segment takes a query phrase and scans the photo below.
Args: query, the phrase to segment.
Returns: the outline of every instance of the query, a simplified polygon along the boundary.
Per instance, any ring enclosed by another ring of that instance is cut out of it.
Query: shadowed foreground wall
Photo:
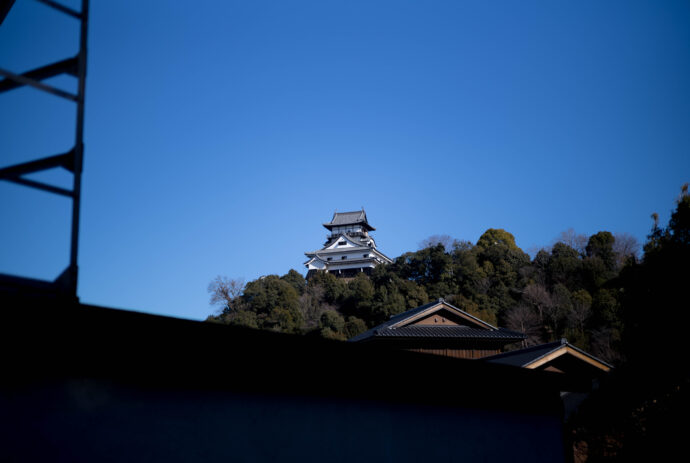
[[[508,461],[551,462],[563,461],[559,385],[552,375],[475,362],[307,339],[94,307],[75,305],[56,311],[37,306],[3,325],[3,354],[8,375],[0,390],[0,461],[76,461],[80,462],[199,461]]]
[[[562,460],[560,425],[556,417],[534,416],[471,409],[412,406],[373,402],[285,397],[250,396],[216,392],[143,390],[91,380],[75,380],[64,383],[45,385],[5,396],[3,400],[3,451],[21,461],[203,461],[391,461],[539,461],[550,462]]]

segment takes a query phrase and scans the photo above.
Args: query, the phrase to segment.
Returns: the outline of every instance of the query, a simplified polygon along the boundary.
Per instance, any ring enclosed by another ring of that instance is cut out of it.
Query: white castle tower
[[[369,274],[376,265],[387,263],[392,263],[392,260],[377,250],[375,241],[368,233],[376,229],[368,223],[365,211],[361,211],[334,213],[332,220],[322,225],[331,232],[323,248],[317,251],[304,253],[310,259],[304,264],[308,269],[307,278],[317,271],[327,271],[339,277],[354,277],[357,273],[364,272]]]

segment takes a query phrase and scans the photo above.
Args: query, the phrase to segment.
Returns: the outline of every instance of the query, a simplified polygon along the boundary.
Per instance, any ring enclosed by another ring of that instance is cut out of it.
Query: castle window
[[[342,255],[341,260],[346,260],[347,258],[347,256],[343,256]]]
[[[345,241],[341,241],[337,244],[340,246],[343,246],[347,244],[347,242]]]
[[[327,260],[328,261],[332,261],[332,257],[328,257]]]
[[[363,256],[364,258],[368,258],[369,256],[369,254],[364,254]]]

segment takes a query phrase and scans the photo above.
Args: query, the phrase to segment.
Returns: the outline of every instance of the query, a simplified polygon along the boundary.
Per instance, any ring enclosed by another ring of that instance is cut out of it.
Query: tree
[[[593,330],[591,336],[590,347],[592,354],[611,364],[618,364],[620,360],[620,350],[618,346],[620,342],[620,334],[617,330],[604,326]]]
[[[364,321],[356,317],[348,317],[343,330],[345,337],[349,339],[366,331],[367,327]]]
[[[592,318],[595,324],[601,326],[614,327],[618,328],[618,323],[620,320],[620,305],[618,299],[618,290],[615,288],[601,288],[594,293],[592,301]]]
[[[616,233],[614,236],[613,250],[616,257],[616,268],[621,269],[626,262],[632,259],[633,261],[637,260],[640,248],[640,244],[636,238],[628,233]]]
[[[690,196],[688,193],[688,183],[686,183],[682,186],[680,195],[676,202],[677,204],[676,210],[672,214],[669,222],[668,231],[671,243],[676,245],[685,247],[690,246]]]
[[[456,247],[451,254],[452,262],[452,272],[454,283],[458,293],[471,298],[477,290],[484,285],[480,282],[486,278],[486,275],[479,266],[477,259],[478,252],[471,243],[467,243],[461,247]]]
[[[425,248],[416,252],[404,254],[397,259],[395,268],[402,277],[413,281],[425,287],[426,291],[432,297],[443,297],[451,291],[453,271],[451,256],[445,252],[445,248],[441,243],[434,246]]]
[[[281,277],[280,278],[290,284],[296,291],[299,295],[303,295],[306,285],[306,281],[304,277],[300,273],[293,269],[290,269],[289,272]]]
[[[371,311],[375,290],[374,286],[366,274],[360,273],[349,282],[342,296],[342,301],[340,305],[344,314],[359,317],[368,320],[371,316]]]
[[[523,293],[522,298],[528,305],[536,309],[540,322],[543,323],[545,318],[545,312],[549,312],[554,304],[550,293],[545,286],[535,284],[531,284],[526,287]]]
[[[613,245],[615,240],[612,234],[607,231],[601,231],[590,237],[586,247],[586,255],[591,258],[596,257],[600,258],[604,264],[607,270],[614,270],[616,266],[616,260],[613,248]]]
[[[319,323],[322,313],[327,310],[335,310],[335,306],[326,302],[325,297],[325,290],[323,286],[312,284],[306,286],[304,293],[299,297],[299,306],[303,321],[303,327],[305,331],[312,330],[318,328]]]
[[[513,235],[503,229],[488,229],[479,239],[474,250],[477,262],[481,270],[477,275],[481,277],[476,281],[480,283],[485,277],[486,298],[477,298],[477,303],[481,299],[486,299],[482,302],[490,304],[497,314],[500,321],[507,310],[518,302],[522,289],[526,283],[523,279],[521,270],[525,267],[529,266],[531,262],[529,256],[516,245]]]
[[[570,333],[573,333],[569,337],[574,344],[577,343],[582,347],[586,347],[585,327],[591,313],[592,297],[586,290],[581,289],[572,293],[571,302],[572,300],[572,308],[568,316],[568,322]]]
[[[322,287],[324,292],[324,300],[329,304],[338,304],[342,299],[347,289],[347,284],[344,280],[336,278],[333,274],[326,272],[317,272],[311,276],[308,282],[308,287]]]
[[[423,249],[427,248],[434,247],[440,244],[447,250],[451,250],[455,244],[459,242],[450,236],[443,234],[441,235],[432,235],[418,243],[419,249]]]
[[[688,351],[684,329],[690,320],[687,302],[690,298],[688,287],[688,262],[690,262],[690,197],[686,184],[682,187],[680,196],[666,228],[661,228],[656,217],[647,242],[644,247],[645,253],[641,263],[624,269],[621,275],[623,290],[621,303],[624,322],[623,329],[623,343],[626,355],[634,362],[652,364],[656,367],[672,367],[677,371],[677,362],[688,364],[681,359]]]
[[[506,325],[509,329],[524,333],[528,338],[522,343],[526,347],[543,343],[541,336],[541,329],[542,325],[538,316],[532,308],[522,302],[508,310],[506,317]]]
[[[568,230],[561,232],[555,241],[563,243],[571,248],[575,249],[580,256],[584,256],[586,253],[586,248],[588,240],[587,236],[583,234],[576,233],[573,228],[569,228]]]
[[[623,266],[618,277],[606,283],[604,289],[617,291],[620,308],[615,315],[623,330],[618,334],[608,326],[597,326],[590,320],[591,352],[609,361],[616,361],[621,352],[618,337],[622,339],[624,365],[616,369],[604,385],[587,400],[574,417],[571,434],[584,443],[590,452],[588,460],[603,461],[605,456],[612,460],[628,461],[669,460],[683,450],[685,428],[676,424],[684,421],[689,401],[690,368],[687,361],[689,351],[687,342],[688,308],[688,263],[690,259],[690,198],[684,184],[667,227],[660,226],[657,213],[652,215],[653,225],[644,247],[643,260]],[[595,295],[592,309],[594,313],[597,302]]]
[[[382,285],[376,288],[371,307],[371,312],[367,317],[371,322],[372,326],[376,325],[385,321],[391,317],[406,310],[405,298],[402,294],[398,292],[395,286]]]
[[[546,264],[547,280],[552,284],[559,283],[563,284],[571,290],[581,286],[581,277],[582,263],[578,251],[565,243],[559,242],[552,247],[551,255]]]
[[[326,338],[343,340],[347,339],[344,333],[345,324],[345,320],[339,313],[334,310],[328,310],[323,312],[320,321],[321,336]]]
[[[228,324],[238,326],[242,326],[252,328],[259,328],[258,320],[256,313],[249,310],[243,310],[242,309],[231,312],[223,317],[223,321]]]
[[[571,294],[565,286],[559,283],[554,286],[551,298],[552,304],[545,306],[545,316],[551,340],[559,339],[563,334],[563,330],[568,313],[572,310]]]
[[[615,275],[615,272],[609,270],[603,260],[598,256],[593,256],[591,257],[587,257],[582,260],[582,278],[584,287],[592,293],[602,286]]]
[[[548,273],[548,268],[551,257],[550,252],[541,248],[536,254],[529,267],[525,267],[529,270],[523,275],[532,282],[544,285],[547,283]]]
[[[211,294],[210,303],[212,305],[217,305],[221,306],[221,310],[228,310],[232,307],[233,301],[237,300],[242,293],[244,289],[245,284],[243,279],[233,279],[223,276],[217,276],[208,286],[207,291]]]
[[[487,229],[480,237],[476,245],[485,249],[487,249],[496,246],[501,246],[511,250],[515,250],[519,249],[515,242],[514,236],[510,233],[502,229]]]
[[[279,306],[277,306],[272,308],[263,321],[262,328],[288,333],[300,333],[301,321],[300,312],[292,308],[286,308]]]
[[[260,328],[264,328],[288,332],[297,332],[302,322],[298,294],[292,285],[275,275],[268,275],[248,283],[241,298],[247,309],[255,313],[257,317],[257,323]]]

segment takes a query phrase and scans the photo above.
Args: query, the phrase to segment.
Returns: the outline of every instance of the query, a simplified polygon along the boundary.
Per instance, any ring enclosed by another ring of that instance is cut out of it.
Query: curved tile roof
[[[368,223],[365,211],[363,209],[359,211],[345,212],[340,213],[336,212],[334,213],[333,217],[329,223],[324,223],[323,226],[330,230],[332,227],[337,226],[360,224],[360,223],[370,230],[376,230]]]
[[[394,329],[389,329],[375,330],[373,334],[374,337],[437,338],[454,338],[477,339],[497,339],[514,340],[518,341],[524,339],[525,335],[521,333],[501,328],[494,330],[481,329],[462,326],[444,326],[422,325],[412,325]]]
[[[446,302],[442,299],[439,299],[391,317],[389,320],[348,340],[354,342],[372,338],[429,338],[446,339],[453,338],[476,339],[494,339],[508,341],[520,341],[527,337],[522,333],[502,328],[497,328]],[[476,323],[476,327],[462,325],[448,326],[407,324],[420,316],[425,316],[426,311],[434,312],[435,307],[449,309],[458,313],[472,323]]]

